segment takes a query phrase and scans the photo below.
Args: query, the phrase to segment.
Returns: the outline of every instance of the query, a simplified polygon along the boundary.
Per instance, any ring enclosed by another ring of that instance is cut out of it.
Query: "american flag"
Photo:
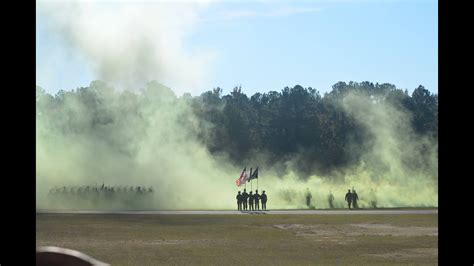
[[[245,167],[240,176],[236,181],[236,185],[239,186],[240,186],[246,182],[248,178],[247,172],[246,171],[246,167]]]

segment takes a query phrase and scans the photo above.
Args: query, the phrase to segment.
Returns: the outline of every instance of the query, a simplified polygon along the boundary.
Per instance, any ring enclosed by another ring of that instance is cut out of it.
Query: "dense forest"
[[[371,132],[362,124],[341,107],[341,103],[349,93],[354,93],[370,99],[370,104],[389,104],[404,114],[410,121],[414,134],[428,137],[437,143],[438,133],[438,95],[431,93],[422,86],[417,87],[410,96],[407,90],[398,89],[395,85],[365,82],[339,82],[333,85],[330,91],[322,95],[316,89],[299,86],[286,87],[280,91],[273,91],[247,96],[239,86],[225,96],[221,88],[215,88],[198,96],[187,94],[177,98],[172,90],[155,82],[151,82],[137,93],[128,91],[119,92],[103,82],[95,81],[88,87],[84,87],[71,91],[60,91],[55,95],[49,95],[41,88],[37,86],[37,123],[46,123],[48,128],[55,128],[66,134],[80,134],[85,131],[93,132],[125,154],[133,154],[134,148],[126,139],[139,137],[141,123],[136,123],[137,119],[147,122],[147,110],[139,106],[164,106],[181,110],[177,116],[189,138],[193,138],[205,145],[210,153],[217,156],[224,156],[237,165],[246,165],[250,159],[263,161],[267,164],[274,164],[287,160],[294,160],[296,168],[303,177],[312,173],[326,174],[337,168],[349,166],[359,161],[361,156],[371,147]],[[120,137],[109,138],[106,130],[114,130],[113,124],[123,124],[136,129],[131,133],[124,132]]]

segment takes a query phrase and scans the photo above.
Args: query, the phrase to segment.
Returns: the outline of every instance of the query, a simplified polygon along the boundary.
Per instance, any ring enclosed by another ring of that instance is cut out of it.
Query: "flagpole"
[[[258,171],[257,173],[257,178],[256,176],[257,182],[257,191],[258,189],[258,178],[259,180],[258,175]],[[257,172],[258,170],[258,165],[257,167]]]
[[[249,179],[252,177],[252,168],[250,168],[250,172],[248,180]]]

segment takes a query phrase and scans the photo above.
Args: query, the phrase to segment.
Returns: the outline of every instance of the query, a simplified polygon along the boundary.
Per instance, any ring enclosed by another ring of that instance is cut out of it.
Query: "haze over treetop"
[[[327,193],[333,191],[336,201],[341,200],[346,189],[355,186],[364,205],[363,195],[375,188],[380,206],[437,206],[438,157],[437,153],[438,97],[420,86],[410,95],[390,84],[375,84],[368,82],[336,83],[331,92],[321,96],[315,89],[298,86],[262,94],[257,93],[249,97],[238,88],[224,96],[219,88],[194,97],[190,95],[177,96],[168,88],[155,82],[150,83],[140,92],[117,91],[103,82],[93,82],[91,86],[72,91],[61,91],[55,96],[47,94],[39,87],[37,91],[37,171],[39,204],[45,204],[43,197],[49,188],[55,186],[93,184],[104,182],[108,184],[153,186],[156,190],[158,208],[228,208],[233,205],[226,199],[235,193],[235,180],[244,166],[259,166],[260,184],[271,196],[273,205],[285,208],[298,207],[307,187],[312,188],[315,201],[325,204]],[[202,195],[214,195],[210,199]]]

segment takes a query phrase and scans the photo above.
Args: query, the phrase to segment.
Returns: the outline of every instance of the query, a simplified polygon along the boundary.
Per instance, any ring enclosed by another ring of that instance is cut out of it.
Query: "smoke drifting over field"
[[[185,96],[177,97],[206,78],[210,54],[189,54],[183,47],[182,40],[196,18],[197,13],[205,4],[183,4],[177,17],[174,7],[163,4],[158,8],[154,4],[139,6],[124,4],[114,6],[109,4],[73,3],[72,4],[42,3],[41,7],[56,24],[57,29],[75,51],[79,51],[89,59],[98,77],[108,82],[92,82],[90,88],[69,92],[62,92],[54,97],[38,88],[37,93],[36,170],[38,208],[63,208],[78,207],[74,200],[53,200],[48,195],[50,188],[68,186],[136,186],[154,187],[154,194],[142,205],[131,204],[137,208],[174,209],[225,209],[236,208],[235,196],[243,187],[237,188],[235,182],[244,166],[232,163],[225,154],[211,154],[200,136],[212,138],[201,124]],[[437,206],[437,142],[425,136],[421,137],[413,132],[407,112],[384,101],[374,103],[372,98],[352,93],[347,95],[338,106],[367,129],[367,150],[356,163],[322,176],[314,174],[307,178],[301,177],[292,159],[285,162],[264,162],[256,158],[247,158],[247,168],[259,166],[259,191],[267,190],[269,209],[305,207],[305,193],[309,188],[316,208],[328,208],[327,197],[330,191],[334,194],[336,207],[344,207],[344,193],[353,186],[359,194],[361,208],[375,198],[378,207],[413,206]],[[158,80],[164,84],[171,84],[172,90],[156,82],[149,83],[141,90],[142,84],[151,80]],[[126,208],[119,204],[111,204],[109,208]],[[103,208],[107,207],[91,204],[89,208]],[[221,126],[209,123],[207,129]],[[117,87],[133,89],[117,91]],[[265,154],[257,154],[258,158],[266,158]]]
[[[38,89],[37,122],[37,203],[39,208],[68,207],[74,206],[72,202],[51,203],[48,199],[48,190],[53,187],[91,185],[139,186],[154,187],[154,197],[146,202],[146,207],[162,209],[223,209],[234,208],[237,188],[234,182],[242,169],[242,165],[234,165],[223,155],[211,155],[204,144],[195,136],[205,134],[189,104],[189,100],[176,97],[171,90],[155,82],[149,84],[139,92],[118,92],[103,82],[93,82],[89,88],[57,95],[56,99]],[[335,206],[344,207],[344,195],[348,188],[356,188],[360,198],[360,206],[369,206],[370,197],[376,197],[377,205],[386,207],[405,206],[437,206],[437,144],[426,137],[420,137],[412,131],[407,114],[385,102],[374,104],[369,97],[348,94],[339,106],[367,128],[371,146],[358,164],[336,171],[326,176],[312,176],[306,179],[300,178],[291,161],[287,162],[286,173],[282,174],[273,164],[260,165],[259,191],[265,190],[269,196],[269,208],[295,208],[304,207],[306,189],[312,193],[315,206],[319,208],[328,207],[327,197],[330,191],[335,195]],[[430,161],[419,161],[422,151],[430,153]],[[113,209],[126,207],[113,204]],[[255,161],[251,158],[247,158],[250,163]],[[256,182],[251,186],[256,190]]]
[[[54,186],[71,185],[98,184],[144,186],[152,186],[155,190],[154,196],[158,207],[176,208],[185,207],[196,208],[210,206],[223,207],[227,205],[225,201],[215,199],[225,199],[226,195],[233,194],[233,187],[228,186],[229,181],[224,170],[217,160],[213,160],[205,148],[196,141],[192,131],[195,121],[187,106],[177,101],[172,92],[157,84],[150,84],[146,99],[126,91],[119,97],[110,90],[108,94],[101,90],[102,84],[98,84],[90,89],[100,94],[97,109],[100,114],[93,113],[86,104],[66,95],[63,108],[60,113],[55,113],[54,106],[48,106],[50,112],[42,111],[37,126],[37,180],[39,207],[44,201],[40,198],[45,196],[48,189]],[[239,170],[230,168],[233,173]]]
[[[166,1],[147,1],[139,3],[124,1],[113,2],[107,1],[50,1],[40,0],[38,7],[40,11],[50,20],[51,30],[57,32],[63,39],[72,53],[83,55],[95,72],[96,78],[113,84],[119,89],[140,87],[150,80],[158,80],[173,87],[175,91],[182,93],[199,86],[208,79],[209,65],[214,56],[212,52],[200,49],[198,54],[185,47],[185,40],[198,20],[198,13],[207,6],[206,1],[184,1],[180,2]]]

